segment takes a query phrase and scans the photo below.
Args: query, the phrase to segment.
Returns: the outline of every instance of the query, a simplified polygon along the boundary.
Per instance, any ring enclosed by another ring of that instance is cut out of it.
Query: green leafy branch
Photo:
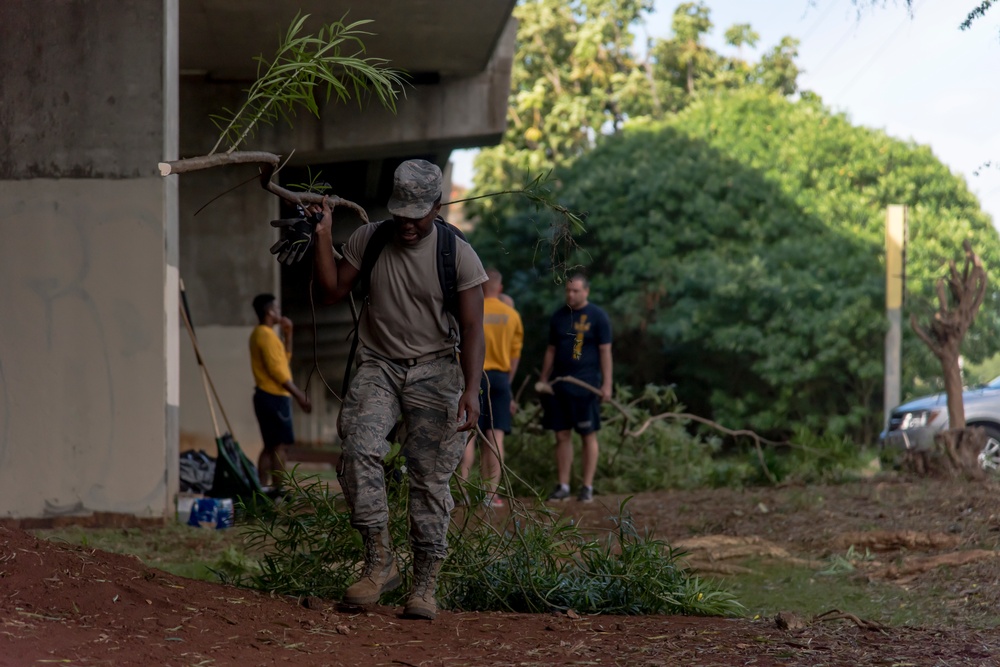
[[[968,14],[967,18],[960,24],[960,30],[967,30],[971,28],[973,22],[978,19],[983,18],[988,10],[993,6],[995,0],[983,0],[978,7],[973,8]]]
[[[520,188],[508,189],[474,196],[449,202],[446,205],[508,195],[514,195],[523,197],[533,204],[536,210],[547,210],[555,214],[556,220],[549,225],[548,234],[539,239],[538,245],[548,245],[551,265],[557,277],[560,271],[568,272],[568,261],[575,251],[579,249],[574,236],[587,232],[584,223],[585,215],[578,213],[555,201],[549,184],[552,180],[550,171],[527,180]]]
[[[701,579],[687,569],[680,552],[647,534],[641,536],[633,525],[624,500],[613,520],[616,526],[603,537],[544,506],[539,499],[530,507],[512,498],[510,513],[503,517],[468,506],[455,512],[449,530],[450,553],[439,577],[439,599],[445,609],[542,613],[571,609],[580,614],[685,614],[739,616],[746,611],[730,591],[718,584]],[[317,477],[301,477],[294,471],[286,478],[288,493],[280,504],[254,500],[239,504],[238,515],[247,549],[261,555],[257,567],[216,572],[224,582],[281,595],[341,599],[348,584],[357,578],[364,555],[359,533],[350,526],[350,516],[341,494],[335,494]],[[383,604],[401,604],[411,584],[412,552],[408,545],[408,512],[409,480],[403,472],[404,460],[396,444],[384,463],[389,514],[388,528],[404,585],[382,597]]]
[[[320,118],[319,98],[325,93],[326,104],[334,97],[342,102],[355,98],[361,105],[363,93],[370,93],[387,108],[395,112],[397,99],[405,82],[403,73],[387,66],[385,59],[364,57],[365,47],[361,37],[374,34],[359,29],[372,21],[362,20],[347,24],[342,19],[322,26],[316,34],[301,34],[309,15],[296,15],[280,44],[272,62],[258,56],[258,78],[248,90],[246,100],[237,111],[224,110],[222,114],[211,114],[212,121],[220,130],[220,137],[208,155],[158,163],[160,174],[164,176],[236,164],[257,164],[261,167],[259,180],[263,188],[291,204],[321,203],[324,195],[316,192],[293,192],[270,180],[282,160],[279,156],[268,152],[236,150],[253,134],[259,123],[272,124],[285,119],[291,126],[296,107],[302,107]],[[334,196],[333,205],[351,208],[366,222],[367,216],[362,206]],[[223,153],[216,153],[225,141],[230,147]]]
[[[552,196],[552,192],[548,185],[551,180],[551,172],[535,176],[519,188],[498,191],[447,202],[445,205],[467,202],[506,195],[516,195],[523,196],[535,205],[536,209],[547,209],[561,217],[571,233],[579,234],[585,232],[584,219],[581,215],[556,202]]]
[[[296,107],[303,107],[319,118],[318,91],[325,86],[325,101],[335,96],[339,101],[360,100],[363,92],[371,92],[385,107],[394,111],[397,97],[405,82],[402,73],[387,66],[387,59],[364,57],[365,47],[361,37],[373,34],[359,28],[372,21],[361,20],[346,24],[343,19],[322,26],[316,34],[300,34],[309,15],[296,15],[271,62],[258,55],[258,78],[247,91],[247,99],[237,111],[226,111],[210,116],[222,134],[210,153],[214,155],[224,142],[230,143],[227,153],[232,153],[250,137],[259,123],[273,124],[283,119],[291,123]]]

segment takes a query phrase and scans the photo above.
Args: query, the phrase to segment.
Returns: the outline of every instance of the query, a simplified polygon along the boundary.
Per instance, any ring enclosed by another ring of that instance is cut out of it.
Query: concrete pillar
[[[157,174],[156,163],[177,153],[177,101],[176,80],[178,0],[32,2],[11,0],[0,4],[0,85],[4,99],[0,112],[0,229],[0,300],[9,316],[0,320],[0,517],[20,518],[113,513],[157,517],[171,512],[177,484],[177,357],[176,320],[177,197],[175,185]]]
[[[180,193],[180,269],[202,355],[218,393],[233,436],[254,463],[263,445],[252,406],[253,380],[249,361],[248,338],[257,321],[250,302],[256,294],[267,292],[280,295],[280,268],[268,250],[278,236],[268,221],[279,217],[279,200],[259,186],[256,166],[242,165],[177,175]],[[182,156],[208,154],[219,135],[209,115],[240,104],[245,85],[213,84],[194,76],[181,77],[182,126],[180,142]],[[199,369],[186,330],[181,333],[180,450],[201,449],[215,457],[213,424]],[[227,431],[217,404],[213,406],[222,431]]]

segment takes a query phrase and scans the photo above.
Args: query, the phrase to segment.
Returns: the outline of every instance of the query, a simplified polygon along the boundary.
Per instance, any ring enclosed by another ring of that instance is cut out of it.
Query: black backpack
[[[381,223],[370,238],[365,248],[358,277],[353,290],[354,298],[362,302],[354,323],[353,340],[347,361],[342,388],[342,396],[346,398],[352,368],[359,340],[360,321],[370,295],[372,271],[384,248],[391,240],[397,229],[395,221],[391,219]],[[456,227],[439,216],[434,221],[437,231],[437,251],[436,255],[437,273],[444,302],[444,311],[450,314],[457,320],[459,316],[458,284],[456,260],[456,237],[466,241],[465,235]]]
[[[257,469],[228,432],[216,439],[218,454],[216,461],[213,482],[210,490],[206,495],[215,498],[230,498],[242,500],[248,506],[256,495],[265,495],[258,478]]]

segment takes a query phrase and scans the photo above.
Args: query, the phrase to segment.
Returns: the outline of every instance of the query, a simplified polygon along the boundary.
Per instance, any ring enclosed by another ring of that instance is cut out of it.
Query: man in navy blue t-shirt
[[[548,346],[545,353],[540,379],[542,390],[552,393],[544,399],[545,411],[543,425],[556,433],[556,457],[559,483],[547,500],[567,500],[570,496],[570,477],[573,459],[572,431],[579,433],[583,442],[582,457],[582,486],[576,498],[586,503],[593,499],[593,480],[596,470],[599,450],[597,432],[600,428],[600,403],[612,397],[612,337],[610,321],[604,310],[588,302],[589,282],[582,274],[576,274],[566,282],[566,306],[557,310],[551,317]],[[588,388],[558,379],[565,377],[574,378],[600,390],[600,397]]]

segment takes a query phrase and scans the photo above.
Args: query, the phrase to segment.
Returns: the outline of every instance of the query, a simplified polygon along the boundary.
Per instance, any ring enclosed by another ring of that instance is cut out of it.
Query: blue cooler
[[[203,498],[194,500],[188,521],[188,525],[198,527],[213,527],[217,529],[227,528],[233,526],[233,504],[232,499]]]

